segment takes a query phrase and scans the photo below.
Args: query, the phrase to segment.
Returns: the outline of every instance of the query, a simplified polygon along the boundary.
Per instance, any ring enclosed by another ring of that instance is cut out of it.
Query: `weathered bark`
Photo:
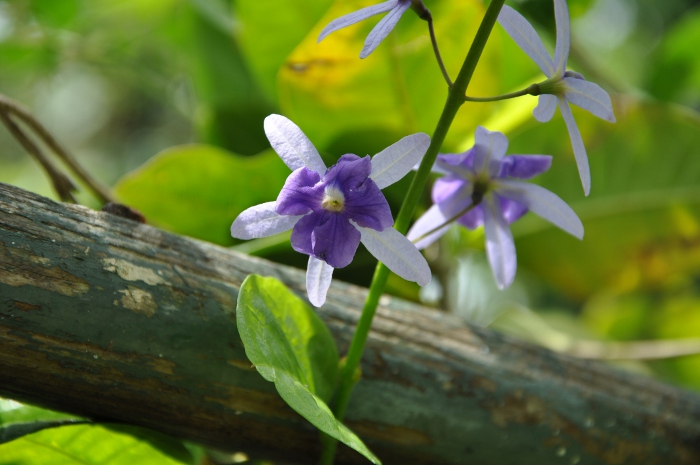
[[[319,449],[315,430],[285,405],[270,383],[265,382],[247,362],[235,325],[234,311],[238,288],[248,273],[276,276],[296,291],[303,292],[303,272],[77,206],[64,205],[0,184],[0,395],[89,416],[130,422],[221,448],[298,463],[313,463]],[[387,464],[693,464],[700,463],[700,399],[697,395],[597,363],[574,359],[507,338],[489,330],[470,327],[452,317],[385,296],[379,309],[363,363],[364,378],[356,389],[349,409],[348,423]],[[341,350],[346,349],[366,291],[335,281],[320,313],[331,329]],[[338,463],[367,463],[357,454],[343,447]]]

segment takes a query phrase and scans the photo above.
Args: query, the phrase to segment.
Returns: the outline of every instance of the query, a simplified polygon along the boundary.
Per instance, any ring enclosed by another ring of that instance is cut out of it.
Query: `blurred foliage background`
[[[317,45],[318,32],[333,18],[376,2],[369,0],[0,0],[0,92],[25,104],[96,177],[114,187],[119,200],[142,211],[150,224],[303,268],[307,258],[292,251],[285,237],[238,245],[229,235],[230,222],[246,207],[275,199],[289,171],[270,149],[262,129],[263,118],[274,111],[288,116],[307,133],[329,165],[344,153],[374,154],[405,135],[419,131],[432,133],[447,93],[432,53],[426,27],[415,15],[407,13],[387,40],[365,61],[357,58],[374,20],[336,32]],[[432,284],[423,290],[392,275],[389,292],[452,312],[475,324],[488,325],[557,350],[604,358],[639,358],[634,350],[615,355],[610,341],[668,340],[687,339],[700,340],[700,114],[700,3],[696,0],[570,0],[573,38],[569,66],[604,87],[613,97],[618,123],[613,125],[573,109],[588,148],[593,180],[591,197],[583,197],[565,125],[558,114],[551,123],[539,124],[530,116],[537,99],[530,97],[500,103],[464,105],[442,150],[446,152],[469,149],[476,125],[505,132],[511,140],[510,153],[554,154],[553,169],[535,180],[569,202],[585,223],[586,237],[581,243],[530,214],[514,226],[519,263],[517,282],[506,292],[497,292],[483,254],[483,232],[453,228],[441,242],[425,251],[436,273]],[[468,93],[480,97],[516,90],[543,79],[537,68],[497,25]],[[448,70],[456,75],[485,9],[479,0],[424,0],[435,18],[438,38]],[[56,198],[44,174],[5,130],[0,130],[0,181]],[[615,363],[694,389],[700,389],[700,355],[661,360],[623,360]],[[520,0],[508,2],[531,20],[551,51],[555,37],[551,0]],[[336,278],[367,286],[375,260],[362,249],[350,267],[337,271]],[[409,180],[403,179],[385,192],[396,215]],[[78,200],[92,207],[101,206],[93,197],[81,193]],[[421,209],[430,207],[427,191]]]

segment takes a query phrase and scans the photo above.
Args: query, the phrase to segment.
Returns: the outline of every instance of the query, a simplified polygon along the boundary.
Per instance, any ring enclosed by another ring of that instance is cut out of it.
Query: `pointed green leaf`
[[[237,307],[237,325],[248,357],[265,379],[274,383],[281,397],[296,411],[323,432],[356,450],[376,464],[380,463],[356,435],[335,419],[325,402],[330,397],[337,374],[339,360],[334,340],[322,321],[304,301],[290,291],[276,279],[249,275],[241,286]]]

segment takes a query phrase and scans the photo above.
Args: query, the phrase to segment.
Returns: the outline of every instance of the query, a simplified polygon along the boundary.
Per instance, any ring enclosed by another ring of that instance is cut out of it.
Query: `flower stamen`
[[[338,213],[344,210],[345,199],[344,195],[341,190],[334,186],[328,185],[325,190],[324,195],[322,202],[322,208],[328,211],[334,212]]]

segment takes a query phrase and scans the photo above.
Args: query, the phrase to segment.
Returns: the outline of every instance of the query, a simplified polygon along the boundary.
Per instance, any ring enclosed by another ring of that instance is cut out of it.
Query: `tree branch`
[[[242,280],[250,273],[276,276],[297,292],[303,293],[303,272],[86,208],[58,203],[0,184],[0,395],[93,417],[130,422],[223,449],[245,451],[249,456],[302,464],[314,462],[320,449],[317,432],[281,401],[273,386],[251,369],[238,336],[234,316],[237,293]],[[383,296],[362,363],[363,376],[351,400],[347,421],[386,464],[537,464],[556,463],[609,464],[700,463],[700,399],[697,395],[601,364],[554,353],[487,330],[467,326],[454,317]],[[348,344],[367,290],[334,281],[325,306],[319,310],[343,351]],[[338,464],[366,464],[359,455],[343,447],[338,457]]]

